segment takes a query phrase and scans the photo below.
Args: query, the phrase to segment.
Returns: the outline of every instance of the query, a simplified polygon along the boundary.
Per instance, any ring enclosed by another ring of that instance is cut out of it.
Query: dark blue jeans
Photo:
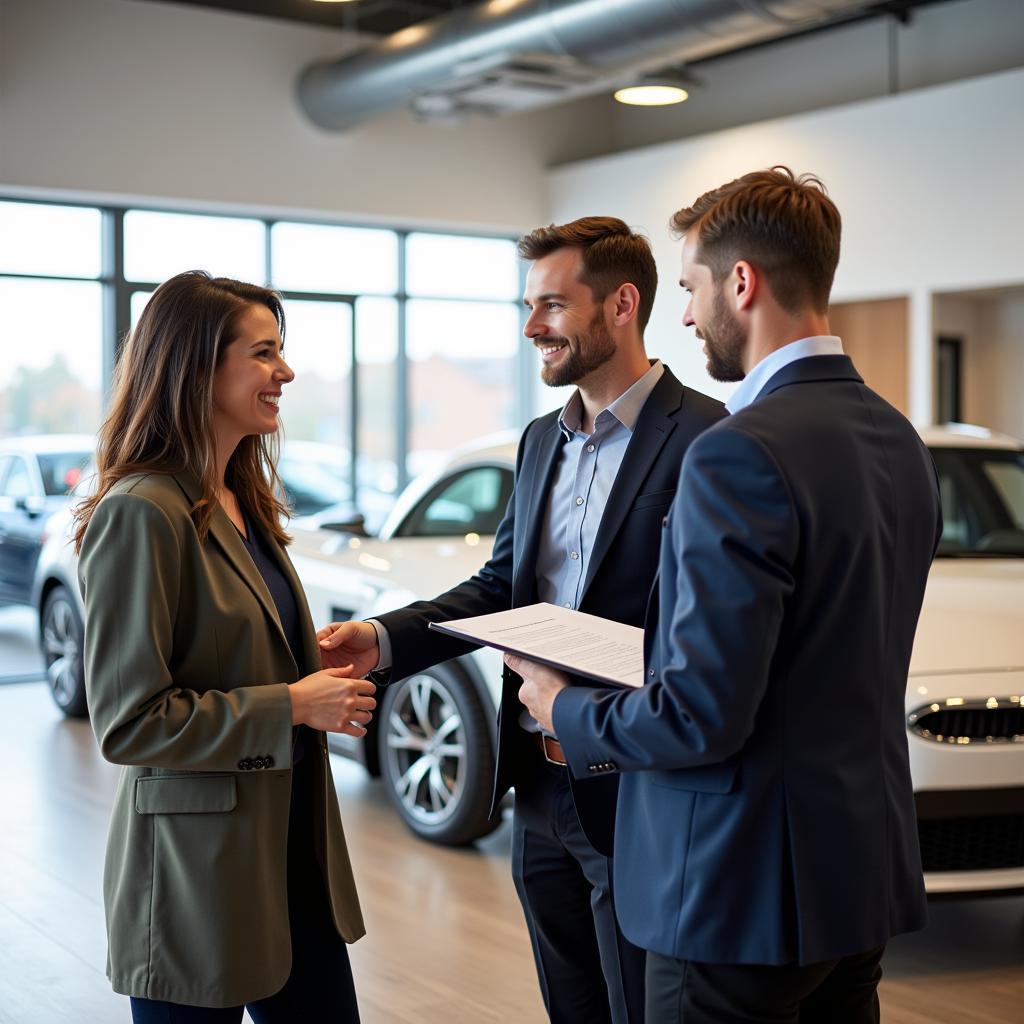
[[[359,1024],[358,1007],[346,945],[333,924],[326,888],[313,847],[311,759],[307,758],[295,766],[289,833],[288,866],[288,896],[292,959],[292,971],[284,987],[272,996],[239,1007],[209,1008],[132,997],[131,1004],[133,1024],[238,1024],[246,1008],[256,1024],[294,1024],[307,1021],[319,1024]]]

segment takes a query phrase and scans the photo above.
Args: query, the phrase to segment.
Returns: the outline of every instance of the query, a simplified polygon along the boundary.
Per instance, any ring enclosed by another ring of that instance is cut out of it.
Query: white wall
[[[752,169],[779,163],[821,175],[844,217],[844,239],[834,294],[836,301],[905,295],[910,297],[911,415],[918,422],[928,422],[932,414],[933,333],[932,292],[1024,283],[1021,239],[1024,235],[1024,142],[1020,116],[1024,106],[1024,71],[1014,70],[930,89],[767,122],[566,166],[551,173],[550,209],[555,220],[563,221],[587,214],[614,214],[649,232],[662,279],[648,335],[649,350],[665,357],[689,384],[722,396],[730,390],[707,379],[698,343],[678,326],[684,304],[677,285],[679,248],[666,227],[671,214],[703,192]],[[1019,371],[1016,387],[1024,383],[1024,371]]]
[[[121,0],[0,0],[0,192],[168,200],[179,206],[237,206],[258,211],[297,210],[405,224],[457,224],[517,229],[536,227],[546,216],[546,166],[568,154],[604,152],[609,127],[587,117],[588,105],[490,121],[474,120],[455,130],[417,123],[402,111],[342,136],[315,128],[299,110],[294,94],[299,71],[314,60],[341,55],[352,47],[352,37],[341,31],[179,5]]]

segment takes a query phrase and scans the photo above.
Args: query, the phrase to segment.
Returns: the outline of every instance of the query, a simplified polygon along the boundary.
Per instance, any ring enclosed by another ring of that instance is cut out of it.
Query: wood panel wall
[[[829,311],[829,322],[832,333],[841,337],[845,351],[849,355],[868,386],[906,415],[909,408],[909,319],[908,299],[896,298],[832,304]]]

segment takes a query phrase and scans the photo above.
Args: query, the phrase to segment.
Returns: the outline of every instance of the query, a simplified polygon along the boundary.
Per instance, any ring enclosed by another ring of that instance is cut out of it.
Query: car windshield
[[[943,536],[937,553],[939,557],[1024,557],[1024,453],[1009,450],[936,448],[932,452],[939,474],[943,515]]]
[[[80,482],[84,470],[91,458],[91,452],[76,451],[78,452],[52,453],[38,455],[38,463],[46,496],[67,495]]]

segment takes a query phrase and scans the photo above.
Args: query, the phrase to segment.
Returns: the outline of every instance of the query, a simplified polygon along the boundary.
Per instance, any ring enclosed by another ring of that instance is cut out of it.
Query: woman
[[[130,995],[134,1022],[239,1022],[245,1006],[257,1024],[309,1021],[356,1022],[358,1015],[346,947],[364,932],[333,786],[323,730],[362,736],[375,704],[372,684],[321,666],[317,641],[298,579],[287,556],[270,443],[276,441],[280,392],[294,375],[283,359],[284,319],[279,295],[264,288],[190,271],[165,282],[150,298],[118,364],[109,414],[99,434],[99,489],[76,510],[81,579],[87,612],[86,685],[94,730],[106,759],[125,765],[116,794],[107,851],[104,888],[109,948],[107,972],[116,991]]]

